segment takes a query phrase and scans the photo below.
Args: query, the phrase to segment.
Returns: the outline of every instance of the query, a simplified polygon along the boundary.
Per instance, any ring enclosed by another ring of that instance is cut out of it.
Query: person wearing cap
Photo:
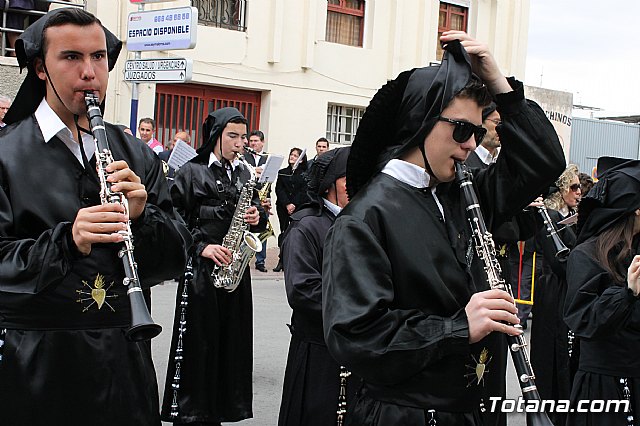
[[[130,219],[139,279],[148,303],[151,286],[180,274],[191,238],[180,217],[174,213],[160,162],[153,153],[115,125],[104,123],[113,159],[107,167],[112,191],[122,192],[128,201],[128,218],[121,203],[101,203],[93,137],[89,133],[84,91],[92,91],[103,103],[109,75],[121,50],[121,42],[93,15],[79,8],[60,8],[45,15],[23,33],[15,43],[19,66],[29,70],[5,119],[7,126],[0,134],[0,274],[0,326],[5,342],[0,348],[0,406],[3,425],[61,424],[68,425],[160,425],[158,391],[149,342],[130,342],[124,336],[132,321],[123,265],[118,253],[123,246],[122,232]]]
[[[250,271],[248,265],[243,272],[241,283],[233,292],[213,286],[211,275],[215,265],[228,265],[232,259],[232,251],[221,244],[229,229],[243,186],[251,177],[250,171],[236,158],[236,153],[242,153],[247,134],[247,120],[235,107],[225,107],[209,113],[202,127],[203,140],[197,155],[176,172],[171,191],[174,206],[182,216],[192,233],[194,244],[190,254],[193,278],[182,277],[179,282],[172,340],[162,408],[162,420],[176,424],[218,425],[222,422],[235,422],[252,417],[252,342],[252,295]],[[250,226],[250,232],[258,233],[266,228],[266,215],[260,204],[258,193],[254,187],[251,205],[242,216]]]
[[[287,299],[293,311],[290,324],[291,339],[284,380],[282,400],[278,422],[278,426],[317,425],[328,425],[336,422],[341,383],[341,367],[330,355],[324,342],[322,319],[322,279],[323,247],[326,234],[340,212],[348,203],[346,188],[346,166],[350,148],[344,147],[325,152],[316,158],[308,186],[309,202],[301,206],[291,217],[291,222],[283,238],[282,252]],[[352,374],[344,384],[346,388],[345,401],[348,408],[357,389],[358,379]]]
[[[503,121],[498,131],[504,148],[496,163],[474,175],[474,185],[490,230],[512,217],[554,181],[566,164],[558,137],[540,106],[525,99],[522,83],[503,76],[487,47],[461,31],[448,31],[440,37],[446,49],[441,65],[405,71],[382,87],[372,99],[360,123],[347,164],[347,189],[350,201],[330,229],[324,247],[323,270],[323,327],[327,348],[336,361],[362,378],[363,384],[347,414],[346,425],[431,425],[482,425],[481,403],[488,411],[492,389],[485,385],[488,375],[505,375],[504,366],[492,364],[498,334],[520,335],[513,298],[505,291],[488,288],[488,283],[473,279],[468,272],[474,249],[459,186],[454,181],[454,162],[464,162],[486,131],[481,127],[482,109],[494,98]]]
[[[566,425],[624,426],[637,424],[640,407],[640,326],[640,257],[638,248],[640,231],[640,161],[603,157],[598,160],[598,181],[581,201],[578,208],[577,245],[570,254],[566,273],[568,289],[564,305],[564,321],[580,340],[579,366],[571,389],[571,408],[587,408],[586,404],[578,405],[581,400],[612,400],[626,404],[617,409],[604,408],[603,412],[568,412]]]
[[[558,249],[555,245],[545,224],[536,234],[535,240],[537,263],[542,265],[539,278],[536,284],[534,296],[530,359],[536,375],[536,382],[541,398],[549,400],[568,400],[579,354],[579,345],[578,341],[563,320],[564,301],[567,293],[567,256],[557,256]],[[568,249],[572,249],[576,242],[575,227],[558,223],[576,212],[580,200],[579,175],[578,167],[570,163],[551,188],[552,193],[544,200],[548,215],[557,231],[557,235]],[[565,425],[566,413],[554,412],[549,415],[554,424]]]

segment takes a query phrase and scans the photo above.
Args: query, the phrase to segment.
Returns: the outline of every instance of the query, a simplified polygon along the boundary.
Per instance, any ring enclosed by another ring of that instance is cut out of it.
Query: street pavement
[[[281,396],[283,379],[290,334],[286,325],[290,320],[291,311],[287,303],[282,273],[273,273],[268,259],[269,273],[261,273],[252,269],[253,282],[254,322],[254,335],[253,408],[254,418],[237,423],[242,426],[276,426]],[[153,288],[153,319],[163,327],[162,333],[152,341],[153,355],[157,373],[160,396],[163,394],[174,311],[177,283],[169,281]],[[513,398],[520,396],[520,391],[510,359],[507,381],[507,396]],[[508,417],[508,426],[525,426],[524,416],[516,414]],[[169,422],[162,425],[169,426]]]

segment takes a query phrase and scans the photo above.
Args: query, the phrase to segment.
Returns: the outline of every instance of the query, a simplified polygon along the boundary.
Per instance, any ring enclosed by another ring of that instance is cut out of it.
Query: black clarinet
[[[477,255],[483,263],[484,270],[487,274],[490,289],[500,289],[506,291],[513,297],[511,286],[502,278],[502,271],[496,256],[495,244],[491,234],[487,229],[473,185],[471,173],[464,164],[455,161],[455,170],[456,180],[463,194],[466,205],[466,214],[470,226]],[[516,336],[506,335],[510,352],[517,374],[523,397],[525,401],[538,400],[538,407],[541,407],[541,399],[535,383],[535,376],[527,352],[527,344],[523,334]],[[531,426],[554,426],[545,412],[526,412],[527,424]],[[514,326],[521,330],[520,324]]]
[[[556,251],[555,256],[561,259],[565,258],[570,254],[570,249],[563,243],[553,222],[548,213],[546,206],[544,204],[538,207],[538,211],[542,217],[546,228],[547,233],[547,237],[551,237]]]
[[[139,341],[148,340],[158,335],[163,330],[161,326],[153,322],[144,298],[137,272],[137,265],[134,259],[134,249],[130,221],[127,221],[126,230],[118,232],[123,236],[124,243],[117,255],[122,259],[125,273],[123,284],[128,286],[127,294],[129,298],[131,311],[131,326],[124,334],[130,341]],[[127,216],[129,211],[128,202],[123,193],[111,191],[111,182],[107,182],[108,173],[105,168],[114,161],[109,146],[98,97],[91,91],[85,91],[85,101],[87,108],[87,115],[96,147],[95,152],[98,176],[100,181],[100,196],[102,204],[117,203],[123,206]]]

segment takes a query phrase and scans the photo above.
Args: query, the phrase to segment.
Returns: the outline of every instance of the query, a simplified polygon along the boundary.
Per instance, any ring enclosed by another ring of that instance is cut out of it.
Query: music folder
[[[177,170],[183,165],[189,161],[197,155],[196,150],[187,143],[179,139],[178,139],[174,146],[167,163],[173,169]]]
[[[263,165],[263,170],[261,175],[259,179],[258,178],[258,183],[264,183],[268,182],[273,183],[276,179],[281,165],[285,156],[273,154],[269,154],[269,155],[266,161]]]

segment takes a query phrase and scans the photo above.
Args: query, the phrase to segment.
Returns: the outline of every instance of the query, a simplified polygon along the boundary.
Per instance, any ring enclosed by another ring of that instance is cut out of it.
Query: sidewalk
[[[273,268],[277,265],[279,253],[279,248],[275,247],[269,247],[267,250],[267,255],[265,263],[268,272],[260,272],[255,269],[255,257],[251,259],[249,263],[252,280],[284,280],[283,272],[273,272]]]

